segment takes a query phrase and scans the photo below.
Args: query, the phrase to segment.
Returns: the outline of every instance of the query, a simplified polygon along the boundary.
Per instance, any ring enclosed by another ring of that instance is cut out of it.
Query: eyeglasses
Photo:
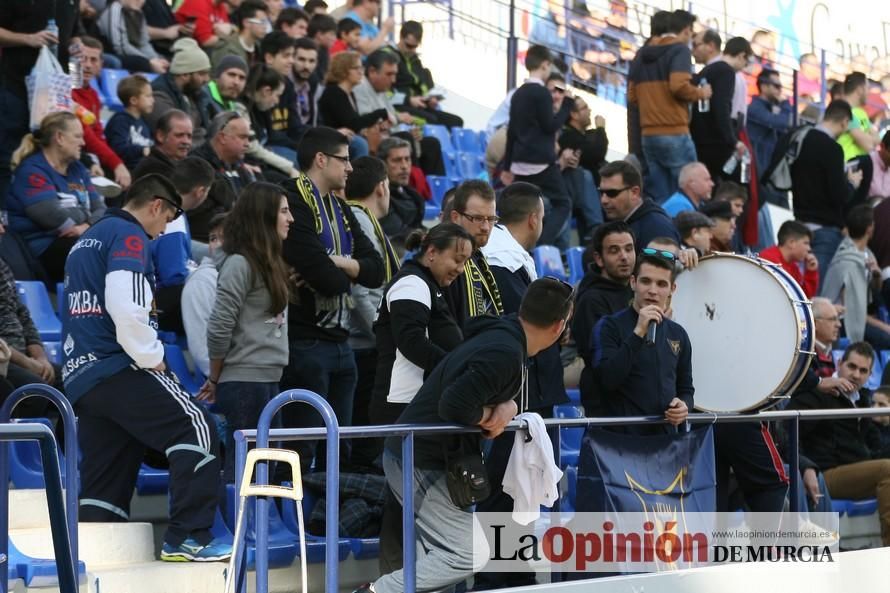
[[[345,164],[349,164],[350,160],[348,156],[344,156],[323,152],[322,154],[331,158],[333,158],[339,160]]]
[[[153,198],[161,200],[165,202],[169,205],[175,210],[175,214],[172,220],[178,219],[184,212],[184,211],[181,207],[171,200],[165,197],[157,195]]]
[[[269,19],[250,18],[246,20],[248,23],[256,25],[266,25],[270,23]]]
[[[469,214],[465,212],[458,211],[458,213],[463,216],[472,223],[479,224],[487,222],[495,226],[499,221],[501,217],[495,216],[488,216]]]
[[[634,186],[627,186],[620,188],[598,188],[599,192],[611,198],[615,198],[623,192],[629,189]]]
[[[673,263],[676,259],[675,254],[669,251],[662,250],[658,250],[653,248],[645,248],[641,250],[642,255],[657,257],[668,260]]]

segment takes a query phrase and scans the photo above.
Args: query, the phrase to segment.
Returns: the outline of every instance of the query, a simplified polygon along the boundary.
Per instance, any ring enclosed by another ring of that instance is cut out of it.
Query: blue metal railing
[[[55,557],[61,593],[77,593],[77,565],[72,535],[76,535],[76,526],[74,533],[69,530],[66,515],[56,441],[52,432],[47,426],[37,423],[21,423],[19,424],[0,424],[0,452],[5,462],[7,453],[7,443],[11,441],[34,440],[39,441]],[[6,477],[0,497],[0,536],[2,536],[2,556],[5,561],[8,555],[8,477]],[[8,593],[8,570],[3,561],[0,565],[0,592]],[[75,488],[73,499],[77,499]],[[67,496],[71,499],[71,490]]]
[[[70,553],[76,566],[79,557],[78,552],[78,451],[76,419],[71,403],[57,390],[45,384],[29,384],[16,389],[0,407],[0,428],[5,428],[10,421],[12,411],[21,401],[33,397],[43,398],[52,402],[60,412],[64,430],[65,456],[66,465],[64,513],[61,520],[67,520],[67,532],[70,537]],[[0,555],[8,555],[8,511],[9,455],[7,442],[0,442],[0,483],[3,487],[0,492]],[[0,576],[0,593],[7,593],[7,571],[3,570]],[[44,477],[48,497],[50,490],[49,482],[46,478],[48,465],[44,455],[43,463]],[[58,457],[54,461],[54,466],[58,469]],[[53,439],[53,450],[56,455],[55,439]]]

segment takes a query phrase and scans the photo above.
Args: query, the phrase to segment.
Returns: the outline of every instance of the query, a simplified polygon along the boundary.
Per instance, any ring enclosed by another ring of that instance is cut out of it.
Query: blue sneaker
[[[162,548],[160,558],[162,561],[173,562],[208,562],[225,561],[229,560],[232,554],[232,545],[215,539],[205,546],[198,543],[192,538],[188,538],[177,547],[165,542]]]

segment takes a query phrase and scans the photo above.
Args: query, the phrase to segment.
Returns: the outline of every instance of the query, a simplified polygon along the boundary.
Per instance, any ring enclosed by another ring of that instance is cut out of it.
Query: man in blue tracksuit
[[[124,209],[114,209],[84,233],[71,250],[65,266],[65,305],[62,310],[64,363],[62,372],[66,393],[78,415],[81,464],[80,520],[88,522],[128,521],[129,503],[146,447],[165,452],[170,465],[170,523],[165,536],[160,559],[170,561],[213,561],[229,559],[232,545],[214,542],[209,530],[215,517],[219,479],[219,447],[215,428],[207,413],[190,398],[164,364],[164,347],[157,338],[153,270],[149,242],[182,213],[182,202],[173,185],[160,175],[151,174],[137,180],[128,192]]]
[[[690,341],[686,332],[680,325],[665,316],[675,285],[676,272],[674,254],[645,247],[638,258],[631,284],[634,294],[632,305],[619,313],[601,318],[594,328],[589,360],[585,361],[593,371],[595,381],[600,386],[603,416],[663,415],[674,427],[684,422],[693,403],[692,356]],[[626,426],[625,432],[642,435],[664,432],[664,425]],[[653,321],[656,325],[655,343],[647,344],[647,330]]]

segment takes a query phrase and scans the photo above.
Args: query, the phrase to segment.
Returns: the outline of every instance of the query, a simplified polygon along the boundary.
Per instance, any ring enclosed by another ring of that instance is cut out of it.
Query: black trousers
[[[87,522],[120,522],[129,520],[129,506],[141,462],[148,447],[165,453],[170,464],[170,522],[164,540],[174,546],[191,536],[203,545],[213,539],[209,531],[217,509],[220,465],[219,444],[215,427],[207,412],[184,391],[173,374],[129,367],[101,383],[75,403],[75,411],[79,419],[79,443],[82,455],[81,464],[80,520]]]
[[[731,468],[748,507],[754,512],[782,512],[788,488],[788,478],[784,470],[783,463],[766,423],[745,422],[741,423],[722,423],[714,425],[717,481],[717,511],[730,511],[729,473]]]
[[[67,256],[74,244],[79,239],[76,237],[58,237],[38,258],[53,285],[64,280],[64,269]]]
[[[515,181],[522,181],[534,184],[540,189],[545,198],[545,214],[542,233],[537,245],[553,245],[570,217],[572,209],[572,201],[558,165],[552,164],[542,172],[534,175],[527,176],[515,175]]]
[[[173,332],[179,335],[185,335],[185,330],[182,318],[181,297],[184,288],[184,284],[178,285],[159,287],[156,292],[156,305],[159,311],[158,318],[159,329],[166,331]]]

